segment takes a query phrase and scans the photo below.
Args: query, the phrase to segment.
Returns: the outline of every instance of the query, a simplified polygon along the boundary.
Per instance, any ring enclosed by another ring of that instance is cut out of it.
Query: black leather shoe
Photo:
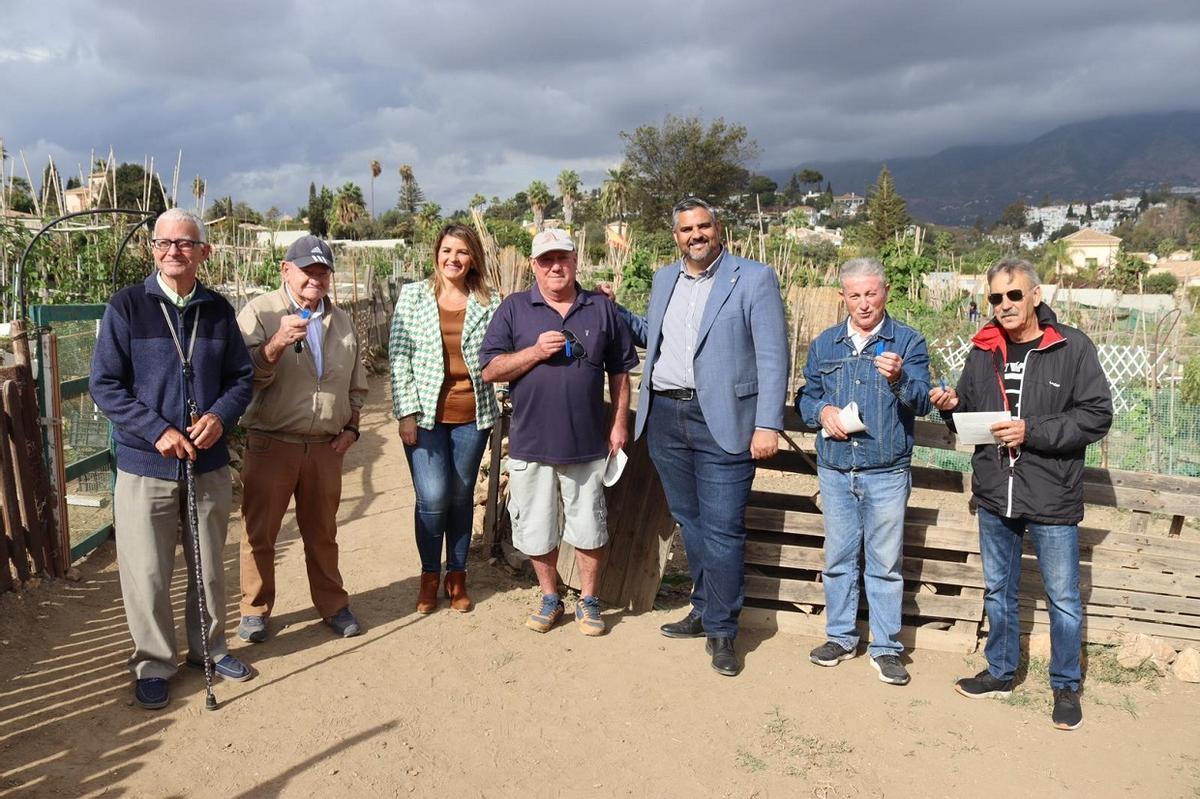
[[[734,642],[732,638],[716,637],[708,637],[706,641],[706,652],[712,656],[711,664],[714,671],[726,676],[735,676],[739,673],[734,647]]]
[[[700,614],[693,611],[685,618],[677,622],[665,624],[660,627],[661,632],[664,636],[674,638],[693,638],[705,636]]]

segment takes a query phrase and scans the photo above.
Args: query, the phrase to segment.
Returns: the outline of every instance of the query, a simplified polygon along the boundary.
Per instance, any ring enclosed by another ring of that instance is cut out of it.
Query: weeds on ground
[[[1091,700],[1095,705],[1102,706],[1112,707],[1127,713],[1132,718],[1136,720],[1138,717],[1137,706],[1133,697],[1127,694],[1123,694],[1117,699],[1111,700],[1098,696],[1092,696]]]
[[[739,749],[736,758],[736,765],[741,769],[748,772],[760,772],[767,770],[767,764],[761,759],[743,749]]]
[[[817,736],[800,734],[793,724],[776,706],[768,715],[768,720],[764,727],[764,752],[779,759],[783,772],[790,776],[802,776],[813,770],[854,772],[844,756],[853,753],[853,746],[842,740],[827,740]]]
[[[1099,683],[1117,685],[1140,685],[1154,691],[1160,690],[1159,674],[1152,662],[1148,659],[1134,669],[1127,669],[1118,663],[1116,657],[1116,647],[1103,645],[1090,644],[1086,646],[1087,658],[1086,679]]]
[[[1010,706],[1024,708],[1029,710],[1048,714],[1052,708],[1052,694],[1049,682],[1048,661],[1039,657],[1029,659],[1026,666],[1025,679],[1015,686],[1010,696],[1000,701]]]

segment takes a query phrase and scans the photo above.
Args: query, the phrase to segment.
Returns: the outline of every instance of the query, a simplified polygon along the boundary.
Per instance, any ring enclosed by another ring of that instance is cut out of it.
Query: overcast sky
[[[52,154],[64,174],[75,175],[92,150],[134,162],[151,155],[167,182],[182,149],[181,205],[188,206],[192,175],[209,180],[209,193],[291,212],[306,202],[309,181],[335,186],[352,179],[369,195],[369,159],[384,164],[374,189],[377,212],[396,202],[399,164],[410,162],[427,196],[450,212],[475,194],[510,196],[536,178],[550,183],[562,168],[576,169],[590,189],[622,158],[620,131],[660,122],[668,113],[744,123],[763,151],[754,169],[790,167],[805,161],[928,154],[950,145],[1021,141],[1068,122],[1115,114],[1200,108],[1200,3],[1195,0],[906,0],[844,0],[840,2],[528,2],[524,0],[408,2],[317,0],[167,3],[106,0],[5,0],[0,31],[0,135],[11,155],[22,151],[36,175]]]

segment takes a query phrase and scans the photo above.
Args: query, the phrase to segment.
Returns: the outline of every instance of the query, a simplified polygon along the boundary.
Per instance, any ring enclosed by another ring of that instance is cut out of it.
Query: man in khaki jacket
[[[359,415],[367,393],[366,375],[351,317],[327,298],[335,264],[328,244],[314,236],[304,236],[290,246],[282,263],[282,288],[254,299],[236,317],[254,366],[254,395],[241,423],[248,433],[242,471],[244,533],[241,540],[241,620],[238,637],[256,643],[267,639],[267,621],[275,603],[274,546],[289,502],[295,496],[297,524],[303,541],[311,598],[322,619],[339,635],[347,638],[363,632],[351,609],[338,567],[336,512],[340,502],[343,456],[359,437]]]

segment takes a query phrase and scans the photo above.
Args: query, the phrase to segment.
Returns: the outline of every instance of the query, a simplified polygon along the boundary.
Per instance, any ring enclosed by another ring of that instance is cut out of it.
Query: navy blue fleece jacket
[[[183,478],[182,462],[161,456],[153,445],[170,426],[185,432],[189,424],[185,379],[179,355],[160,306],[164,306],[186,353],[196,322],[196,340],[192,355],[193,377],[191,383],[200,414],[214,412],[229,432],[249,404],[253,386],[253,366],[236,321],[234,309],[226,299],[197,282],[192,299],[182,313],[166,298],[153,273],[141,284],[128,287],[113,295],[105,312],[92,361],[89,388],[94,402],[113,424],[118,469],[135,475],[174,480]],[[230,460],[225,436],[197,456],[196,473],[203,473],[223,467]]]

